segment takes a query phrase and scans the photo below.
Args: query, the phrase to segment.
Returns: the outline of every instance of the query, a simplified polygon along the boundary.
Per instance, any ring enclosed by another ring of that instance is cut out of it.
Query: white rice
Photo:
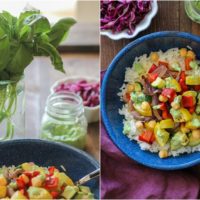
[[[122,109],[119,109],[119,114],[124,116],[124,120],[123,123],[130,123],[131,125],[131,130],[128,134],[124,134],[131,140],[135,140],[139,144],[141,149],[143,150],[147,150],[151,152],[158,152],[161,150],[165,149],[168,151],[168,155],[170,156],[174,156],[174,157],[184,153],[191,153],[196,151],[200,151],[200,145],[199,145],[192,147],[189,146],[183,147],[175,151],[170,150],[170,146],[169,143],[163,147],[160,147],[156,141],[152,144],[151,145],[147,143],[143,142],[138,139],[138,135],[141,134],[137,130],[135,126],[135,121],[132,116],[129,112],[126,104],[124,105],[123,105]],[[139,77],[137,73],[136,74],[133,67],[135,63],[139,62],[147,72],[153,63],[150,58],[151,57],[146,54],[143,55],[139,57],[136,57],[134,62],[132,68],[126,68],[124,84],[122,86],[118,95],[122,102],[123,95],[126,93],[125,88],[128,83],[132,83],[136,81]],[[179,64],[183,70],[185,65],[184,60],[184,58],[179,56],[179,49],[177,48],[173,48],[166,51],[167,52],[158,51],[159,59],[161,61],[167,62],[170,65],[175,62],[179,63]]]

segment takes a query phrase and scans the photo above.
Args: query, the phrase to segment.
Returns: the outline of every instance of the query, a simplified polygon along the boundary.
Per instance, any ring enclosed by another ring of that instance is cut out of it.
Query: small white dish
[[[88,82],[99,82],[99,79],[95,77],[89,77],[73,76],[69,76],[71,77],[67,77],[63,79],[59,80],[54,83],[50,89],[50,92],[53,93],[55,92],[55,88],[62,83],[66,83],[73,82],[80,80],[86,80]],[[85,115],[87,119],[88,123],[96,122],[99,121],[99,113],[100,105],[96,105],[98,106],[92,107],[84,106],[85,114]]]
[[[140,23],[136,25],[134,32],[131,35],[127,33],[127,30],[125,30],[119,33],[113,34],[111,30],[102,30],[101,29],[100,34],[108,37],[113,40],[117,40],[125,38],[126,39],[134,38],[138,33],[148,28],[149,27],[154,16],[157,14],[158,8],[157,0],[152,0],[152,9],[148,12],[144,18]]]

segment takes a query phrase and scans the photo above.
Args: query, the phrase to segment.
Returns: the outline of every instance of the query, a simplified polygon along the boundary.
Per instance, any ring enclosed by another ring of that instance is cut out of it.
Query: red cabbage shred
[[[136,26],[145,16],[151,9],[151,0],[145,0],[147,1],[139,0],[134,1],[130,0],[120,0],[116,1],[110,0],[101,0],[101,30],[111,30],[113,34],[126,30],[128,34],[133,34],[134,31]]]

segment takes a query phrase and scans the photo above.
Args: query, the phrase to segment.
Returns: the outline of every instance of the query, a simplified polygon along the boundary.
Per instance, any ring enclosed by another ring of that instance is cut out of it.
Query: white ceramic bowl
[[[54,89],[59,85],[62,83],[65,83],[74,82],[78,80],[85,80],[89,82],[99,82],[99,79],[94,77],[87,77],[73,76],[69,76],[71,77],[67,77],[63,79],[56,81],[50,89],[50,92],[53,93],[54,93],[55,90]],[[100,106],[98,105],[99,106],[92,107],[84,106],[85,114],[85,115],[87,119],[88,123],[96,122],[99,121],[99,112]]]
[[[108,37],[113,40],[117,40],[125,38],[126,39],[134,38],[138,33],[148,28],[149,27],[154,16],[157,14],[158,8],[157,0],[152,0],[152,9],[148,12],[144,18],[140,23],[136,25],[135,29],[132,35],[129,35],[126,30],[123,31],[119,33],[113,34],[111,30],[101,30],[100,34]]]

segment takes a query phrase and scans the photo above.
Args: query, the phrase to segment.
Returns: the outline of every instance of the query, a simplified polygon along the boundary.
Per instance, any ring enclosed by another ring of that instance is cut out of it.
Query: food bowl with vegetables
[[[189,33],[175,32],[158,32],[143,37],[129,44],[115,57],[108,70],[103,81],[102,88],[102,112],[103,120],[110,136],[116,145],[127,155],[133,159],[145,165],[155,168],[172,170],[175,169],[185,168],[199,163],[200,147],[200,116],[199,107],[200,103],[199,99],[200,79],[199,50],[200,38]]]
[[[158,9],[157,1],[155,0],[141,1],[142,0],[132,1],[127,0],[119,1],[110,1],[102,0],[101,3],[101,20],[100,18],[101,25],[100,27],[101,31],[101,35],[104,35],[108,37],[113,40],[117,40],[125,38],[128,39],[133,38],[140,32],[148,28],[150,25],[153,18],[157,13]]]
[[[82,151],[78,150],[67,145],[63,145],[58,143],[39,140],[32,140],[17,140],[2,142],[0,145],[0,155],[1,159],[0,164],[0,199],[8,198],[13,199],[93,199],[99,197],[99,187],[98,178],[96,178],[83,185],[77,185],[76,182],[81,178],[91,172],[99,168],[99,163]],[[15,154],[17,150],[18,154]]]
[[[67,91],[69,92],[73,92],[81,96],[81,97],[83,101],[85,111],[85,115],[87,119],[88,123],[95,122],[99,121],[99,102],[100,104],[99,96],[100,88],[99,84],[99,80],[98,78],[90,77],[71,76],[60,80],[56,81],[52,87],[51,88],[51,93],[55,93]]]

